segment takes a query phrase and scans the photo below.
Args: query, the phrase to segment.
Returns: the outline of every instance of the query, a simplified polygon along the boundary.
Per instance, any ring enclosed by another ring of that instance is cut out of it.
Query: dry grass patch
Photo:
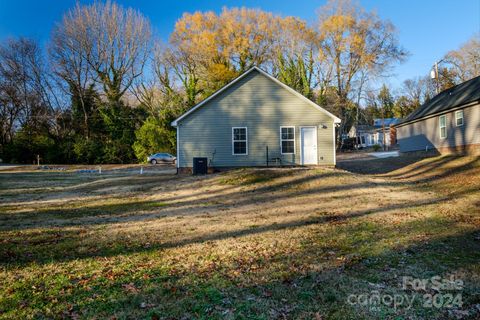
[[[434,158],[424,160],[390,173],[381,175],[357,175],[342,170],[324,169],[244,169],[201,177],[162,174],[146,176],[119,175],[89,180],[46,183],[42,199],[26,202],[25,185],[18,186],[14,173],[7,177],[0,175],[0,183],[10,191],[0,208],[0,258],[2,269],[0,276],[0,318],[161,318],[210,319],[214,318],[297,319],[323,318],[327,319],[446,318],[464,313],[474,318],[477,314],[480,267],[479,208],[480,166],[477,158]],[[465,282],[463,307],[459,309],[425,308],[419,302],[412,308],[369,307],[348,304],[347,296],[378,290],[385,294],[406,293],[400,288],[402,275],[420,278],[458,273]],[[115,192],[98,195],[99,190],[114,189],[120,184],[130,186]],[[76,198],[67,201],[57,195],[77,190]]]

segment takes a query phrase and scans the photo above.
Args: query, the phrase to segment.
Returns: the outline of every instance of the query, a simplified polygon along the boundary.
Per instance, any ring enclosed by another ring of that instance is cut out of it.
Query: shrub
[[[151,154],[159,152],[164,152],[175,153],[175,142],[176,137],[175,132],[166,128],[160,121],[153,117],[149,117],[139,129],[135,132],[136,138],[133,148],[135,155],[140,162],[145,162],[147,157]]]
[[[102,156],[104,152],[103,147],[103,142],[98,139],[94,139],[92,138],[88,140],[82,137],[78,137],[75,142],[73,146],[74,153],[78,162],[83,163],[93,164],[94,163],[98,163]]]
[[[35,163],[38,155],[39,155],[42,163],[55,163],[57,160],[57,151],[58,147],[52,137],[48,133],[31,129],[28,127],[24,127],[16,133],[11,143],[5,146],[5,160],[9,162],[30,163]]]

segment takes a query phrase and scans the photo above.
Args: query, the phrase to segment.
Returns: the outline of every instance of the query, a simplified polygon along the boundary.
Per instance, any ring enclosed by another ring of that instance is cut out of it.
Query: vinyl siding
[[[476,144],[480,144],[480,104],[457,110],[463,110],[464,114],[464,125],[457,127],[455,121],[455,111],[444,113],[446,117],[447,138],[440,138],[439,115],[423,120],[402,126],[397,127],[397,138],[401,152],[422,151],[428,149],[433,149],[452,148]]]
[[[178,123],[178,149],[179,167],[191,167],[193,157],[206,157],[211,161],[210,165],[214,167],[259,166],[266,166],[266,147],[269,147],[269,158],[281,158],[283,164],[301,164],[300,153],[300,127],[305,126],[317,126],[317,152],[319,165],[334,165],[335,161],[334,152],[334,125],[333,120],[330,116],[315,108],[262,74],[254,70],[221,94],[211,100]],[[248,155],[232,155],[232,127],[248,127]],[[295,155],[280,155],[280,126],[295,126]]]

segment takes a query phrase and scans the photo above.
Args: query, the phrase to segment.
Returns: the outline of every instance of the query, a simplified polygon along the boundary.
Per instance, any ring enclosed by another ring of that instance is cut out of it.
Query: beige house
[[[219,168],[227,167],[266,166],[270,164],[285,165],[335,165],[335,127],[340,119],[257,67],[253,67],[171,123],[177,130],[177,167],[189,169],[193,167],[193,158],[206,159],[209,167]]]
[[[400,123],[396,125],[398,142],[401,152],[417,152],[421,151],[441,153],[480,153],[480,76],[472,79],[442,92],[417,109]]]

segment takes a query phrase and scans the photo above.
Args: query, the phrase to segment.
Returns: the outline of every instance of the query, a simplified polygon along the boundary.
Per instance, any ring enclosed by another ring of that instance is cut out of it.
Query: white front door
[[[302,165],[314,165],[318,164],[317,147],[317,136],[316,127],[301,127],[301,157]]]

